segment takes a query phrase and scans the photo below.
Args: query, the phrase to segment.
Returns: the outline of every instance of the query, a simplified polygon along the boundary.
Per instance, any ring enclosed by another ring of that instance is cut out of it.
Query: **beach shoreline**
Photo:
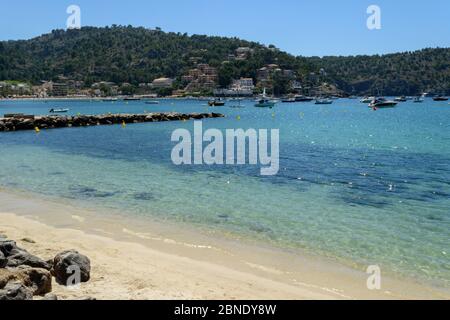
[[[93,265],[92,280],[77,290],[70,290],[54,284],[54,292],[63,299],[74,299],[91,295],[98,299],[244,299],[286,299],[290,300],[321,299],[449,299],[447,293],[427,286],[384,277],[381,290],[367,290],[366,283],[368,275],[362,270],[352,269],[327,260],[306,255],[294,254],[271,248],[220,239],[213,234],[209,235],[194,234],[191,230],[174,230],[173,226],[159,224],[140,226],[141,222],[123,218],[98,216],[95,212],[75,208],[63,203],[59,204],[36,198],[1,190],[0,195],[0,232],[5,234],[11,239],[31,238],[35,244],[17,242],[32,253],[47,259],[65,249],[75,249],[90,257]]]

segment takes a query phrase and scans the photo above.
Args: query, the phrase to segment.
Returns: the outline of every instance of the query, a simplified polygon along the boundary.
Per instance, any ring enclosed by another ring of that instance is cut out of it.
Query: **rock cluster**
[[[16,242],[0,236],[0,300],[32,300],[34,296],[41,296],[43,300],[57,300],[57,297],[51,293],[52,289],[52,276],[54,276],[58,284],[67,286],[89,281],[91,268],[89,258],[81,254],[74,250],[65,251],[58,254],[53,259],[46,261],[17,246]]]
[[[152,122],[171,121],[198,120],[208,118],[215,118],[224,117],[224,115],[216,113],[194,113],[190,114],[174,113],[148,113],[144,114],[116,114],[94,115],[62,116],[28,116],[19,114],[13,115],[9,115],[9,117],[0,118],[0,132],[9,131],[34,130],[37,128],[42,129],[46,129],[72,127],[79,127],[103,125],[124,124],[135,123]]]

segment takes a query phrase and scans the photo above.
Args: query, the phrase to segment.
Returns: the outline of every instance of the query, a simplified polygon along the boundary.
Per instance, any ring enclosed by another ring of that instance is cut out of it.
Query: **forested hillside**
[[[257,70],[268,64],[277,64],[281,68],[295,71],[299,80],[310,85],[317,85],[323,82],[327,82],[350,94],[379,94],[390,95],[405,94],[412,95],[427,91],[450,94],[450,48],[425,49],[420,51],[376,56],[330,57],[296,57],[273,47],[234,38],[215,37],[164,32],[160,30],[117,26],[103,28],[87,27],[77,30],[56,30],[48,34],[28,40],[0,42],[0,80],[18,80],[37,83],[41,80],[54,80],[61,76],[71,79],[84,81],[86,86],[98,81],[105,81],[134,84],[147,83],[158,77],[179,78],[197,63],[207,63],[219,70],[218,86],[227,86],[233,78],[248,77],[257,78]],[[253,53],[243,60],[228,59],[240,47],[250,47]],[[319,76],[311,77],[311,72]]]

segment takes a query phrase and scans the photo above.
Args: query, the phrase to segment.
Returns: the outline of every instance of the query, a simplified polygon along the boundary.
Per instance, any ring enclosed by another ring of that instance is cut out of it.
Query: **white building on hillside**
[[[170,78],[157,78],[159,79],[155,79],[152,83],[152,87],[155,88],[171,88],[173,84],[174,80]]]
[[[253,91],[253,90],[255,87],[252,78],[241,78],[237,80],[234,80],[232,86],[232,90],[241,91]]]

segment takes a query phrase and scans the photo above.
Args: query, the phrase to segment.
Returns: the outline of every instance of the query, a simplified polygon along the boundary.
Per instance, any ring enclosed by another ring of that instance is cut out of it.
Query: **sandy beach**
[[[35,244],[18,241],[19,245],[36,255],[49,258],[66,248],[75,248],[90,257],[93,264],[93,274],[92,280],[85,284],[78,290],[70,290],[54,283],[54,293],[63,299],[74,299],[88,296],[100,299],[252,299],[329,299],[337,298],[332,295],[314,290],[287,285],[251,274],[236,271],[221,266],[163,253],[147,248],[142,245],[117,241],[105,237],[90,235],[77,230],[53,228],[29,219],[11,214],[1,213],[1,232],[6,234],[13,239],[31,238]]]
[[[295,255],[266,248],[247,245],[234,245],[207,237],[199,236],[195,239],[180,232],[178,238],[172,233],[169,238],[167,229],[161,229],[159,235],[147,225],[140,230],[129,221],[118,222],[113,220],[106,223],[91,213],[62,204],[57,204],[20,195],[1,192],[0,234],[4,234],[10,239],[17,240],[19,246],[44,259],[53,258],[57,253],[67,249],[74,249],[90,257],[92,265],[91,280],[75,290],[66,288],[54,283],[52,292],[62,299],[75,299],[89,296],[100,299],[291,299],[445,299],[450,297],[444,292],[410,282],[395,280],[384,277],[382,290],[367,290],[365,272],[341,266],[331,261]],[[20,240],[25,238],[32,239],[35,244]],[[45,210],[46,216],[41,215]]]

